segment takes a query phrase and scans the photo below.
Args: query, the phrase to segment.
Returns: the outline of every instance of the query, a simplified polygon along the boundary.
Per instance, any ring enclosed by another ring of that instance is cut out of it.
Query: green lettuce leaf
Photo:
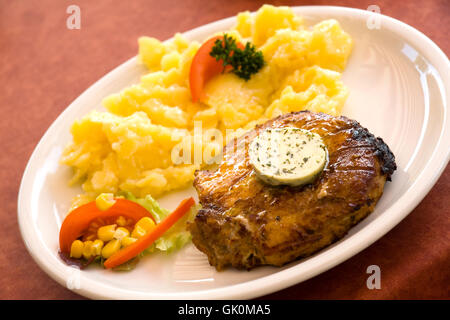
[[[199,208],[199,205],[194,205],[186,215],[178,221],[161,237],[152,245],[143,252],[146,254],[158,251],[169,253],[173,251],[181,248],[191,241],[191,235],[189,231],[187,231],[187,226],[188,222],[193,220]],[[136,198],[132,193],[126,193],[122,195],[129,200],[137,203],[144,207],[152,214],[156,221],[158,223],[170,214],[170,211],[160,206],[158,202],[149,195],[144,198]]]

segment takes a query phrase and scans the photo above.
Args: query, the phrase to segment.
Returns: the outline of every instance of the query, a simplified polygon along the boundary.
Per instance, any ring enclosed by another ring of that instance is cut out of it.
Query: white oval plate
[[[403,219],[421,201],[437,180],[448,162],[450,154],[450,116],[449,109],[450,68],[448,58],[430,39],[410,26],[391,18],[361,10],[338,7],[313,7],[294,7],[295,12],[304,16],[309,25],[329,17],[337,19],[354,40],[355,46],[342,79],[351,90],[343,114],[358,121],[376,135],[384,139],[395,154],[398,167],[391,183],[387,183],[384,194],[373,213],[352,229],[346,237],[309,258],[291,263],[281,268],[259,267],[249,272],[230,269],[219,273],[209,266],[206,257],[190,245],[178,252],[170,255],[156,254],[143,259],[134,271],[121,273],[95,268],[81,272],[64,264],[58,257],[58,235],[61,221],[67,213],[71,198],[81,190],[67,187],[71,171],[57,163],[64,146],[71,140],[69,129],[72,122],[94,108],[101,109],[102,98],[138,81],[145,70],[132,58],[108,74],[87,90],[68,107],[49,128],[32,154],[24,174],[18,198],[18,218],[23,239],[30,253],[41,268],[62,285],[90,298],[123,299],[246,299],[264,295],[287,287],[308,279],[337,265],[364,249],[382,236]],[[234,18],[228,18],[193,30],[184,34],[190,39],[203,40],[214,32],[226,30],[234,24]],[[166,196],[160,202],[171,210],[188,194],[195,195],[194,188]],[[367,28],[379,24],[379,29]]]

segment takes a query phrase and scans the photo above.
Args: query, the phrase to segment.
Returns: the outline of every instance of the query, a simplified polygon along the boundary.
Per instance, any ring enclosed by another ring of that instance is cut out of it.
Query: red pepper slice
[[[102,211],[97,208],[95,201],[88,203],[77,208],[70,212],[63,222],[60,230],[59,239],[60,251],[64,253],[70,253],[71,243],[82,236],[93,220],[98,219],[118,218],[120,216],[131,219],[136,222],[144,217],[149,217],[156,223],[155,219],[150,212],[140,205],[132,201],[120,198],[116,198],[114,204],[109,209]]]

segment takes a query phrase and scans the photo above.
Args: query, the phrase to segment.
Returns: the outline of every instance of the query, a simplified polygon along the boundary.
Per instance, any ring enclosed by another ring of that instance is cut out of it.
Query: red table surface
[[[102,1],[58,0],[50,1],[0,0],[0,78],[1,88],[0,147],[0,299],[78,299],[83,298],[55,282],[40,269],[28,253],[20,236],[17,220],[17,195],[24,168],[40,137],[61,112],[80,94],[102,76],[137,53],[137,37],[147,34],[164,40],[177,33],[223,18],[232,16],[241,11],[258,9],[264,2],[228,0],[186,1]],[[449,217],[450,171],[448,165],[437,183],[415,210],[390,232],[365,250],[332,269],[314,278],[281,291],[262,297],[272,299],[449,299],[450,275],[450,222]],[[424,33],[439,45],[447,55],[450,50],[450,43],[447,30],[450,23],[450,4],[446,1],[397,1],[274,1],[274,5],[339,5],[364,9],[373,4],[379,5],[382,13],[408,23]],[[81,7],[81,30],[66,29],[67,7],[73,3]],[[367,275],[366,268],[370,265],[378,265],[381,269],[381,290],[369,290],[366,285]]]

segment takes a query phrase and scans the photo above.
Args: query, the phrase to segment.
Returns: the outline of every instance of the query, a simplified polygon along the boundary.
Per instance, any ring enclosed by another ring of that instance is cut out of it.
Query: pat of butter
[[[313,182],[316,178],[323,170],[327,162],[328,156],[326,146],[319,135],[308,130],[292,127],[287,127],[283,128],[270,128],[263,131],[251,141],[249,148],[249,154],[250,162],[253,166],[257,175],[265,182],[272,185],[284,185],[299,186]]]

